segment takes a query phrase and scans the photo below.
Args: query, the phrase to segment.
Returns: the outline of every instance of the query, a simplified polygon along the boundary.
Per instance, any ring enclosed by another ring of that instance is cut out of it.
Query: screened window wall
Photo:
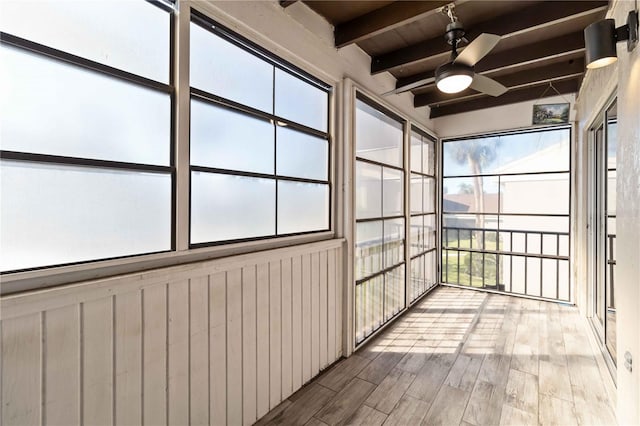
[[[259,48],[229,32],[200,14],[193,13],[190,32],[191,136],[191,221],[190,240],[191,247],[330,230],[330,204],[329,87],[285,63],[277,60]]]
[[[572,297],[569,278],[570,228],[570,150],[571,130],[566,127],[443,141],[442,155],[443,167],[442,190],[442,283],[487,289],[548,299],[571,301]]]
[[[413,302],[427,291],[437,285],[436,260],[436,236],[437,232],[436,219],[436,207],[435,150],[435,139],[416,128],[412,128],[410,147],[410,216],[409,237],[411,264],[410,268],[411,272],[408,289],[408,301]]]
[[[435,253],[435,213],[434,140],[416,128],[411,131],[410,163],[405,165],[405,120],[379,106],[369,99],[358,94],[355,115],[355,243],[354,269],[355,283],[355,315],[356,345],[362,342],[398,314],[410,303],[436,284]],[[411,201],[411,215],[405,210],[405,197]],[[405,181],[407,173],[411,173],[410,192]],[[407,256],[411,261],[411,269],[407,273],[406,264]],[[408,249],[406,234],[409,228]]]
[[[3,2],[0,18],[0,62],[3,68],[0,83],[0,115],[2,119],[0,134],[0,272],[10,272],[96,260],[173,250],[173,215],[172,100],[170,24],[172,13],[170,8],[143,1],[119,2]]]
[[[331,87],[194,11],[190,25],[190,55],[175,55],[175,34],[183,24],[176,19],[173,2],[135,0],[122,2],[104,0],[85,2],[46,2],[4,1],[0,18],[0,94],[0,247],[0,272],[7,273],[123,257],[188,249],[174,246],[179,230],[176,226],[177,194],[175,154],[180,146],[190,146],[190,214],[189,219],[190,249],[201,246],[329,231],[331,227],[331,210],[329,112]],[[190,138],[174,138],[179,98],[190,96]],[[175,71],[183,57],[188,62],[190,93],[176,93]]]

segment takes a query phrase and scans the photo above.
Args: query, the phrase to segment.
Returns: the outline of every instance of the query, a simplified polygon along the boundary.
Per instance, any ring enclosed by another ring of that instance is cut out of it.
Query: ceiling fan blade
[[[473,78],[472,82],[470,86],[473,89],[486,94],[496,97],[501,95],[505,93],[508,89],[497,81],[483,75],[476,73]]]
[[[501,38],[500,36],[492,34],[483,33],[471,42],[456,58],[453,62],[458,62],[466,65],[473,66],[492,50],[497,45]]]
[[[382,96],[385,96],[393,94],[400,94],[420,87],[426,85],[435,81],[435,77],[428,77],[430,78],[425,78],[405,85],[394,89],[390,91],[383,93]]]

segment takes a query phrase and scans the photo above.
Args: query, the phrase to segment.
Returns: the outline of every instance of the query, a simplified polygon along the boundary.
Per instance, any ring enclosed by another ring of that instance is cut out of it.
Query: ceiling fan
[[[435,77],[425,78],[407,84],[385,93],[382,95],[398,94],[424,86],[435,81],[438,89],[446,93],[457,93],[469,87],[492,96],[499,96],[508,91],[506,87],[494,80],[483,75],[475,73],[474,66],[496,46],[502,37],[493,34],[483,33],[472,42],[458,55],[457,49],[461,41],[469,43],[465,36],[466,32],[454,13],[454,3],[442,7],[441,12],[448,16],[451,22],[446,26],[445,38],[452,47],[450,61],[436,68]]]

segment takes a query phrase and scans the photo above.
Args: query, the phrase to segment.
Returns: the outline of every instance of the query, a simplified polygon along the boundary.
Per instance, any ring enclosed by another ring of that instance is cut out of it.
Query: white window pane
[[[423,138],[424,142],[423,149],[423,158],[422,156],[423,164],[423,173],[431,175],[435,175],[435,143],[426,138]]]
[[[422,176],[414,174],[411,175],[410,190],[410,201],[411,213],[423,213],[423,197],[422,190],[423,192]]]
[[[275,180],[205,173],[193,172],[191,176],[191,243],[212,242],[275,235]]]
[[[284,127],[277,126],[277,175],[323,180],[328,180],[328,142],[324,139],[319,138]]]
[[[383,185],[383,212],[384,216],[390,216],[401,215],[403,212],[404,187],[403,182],[404,179],[403,172],[392,169],[384,168]]]
[[[171,176],[167,174],[148,173],[7,161],[2,161],[0,169],[0,244],[2,248],[0,259],[0,269],[5,271],[171,250]]]
[[[356,224],[355,264],[354,271],[356,280],[366,277],[383,269],[382,262],[383,226],[383,221],[375,221],[373,222],[362,222]]]
[[[410,159],[411,171],[422,172],[422,139],[420,135],[412,131],[411,138],[411,144]]]
[[[556,174],[526,174],[511,176],[502,176],[500,180],[501,195],[500,200],[500,208],[502,213],[539,214],[569,214],[570,186],[570,176],[567,172]]]
[[[384,220],[384,246],[383,250],[384,264],[385,268],[398,264],[404,260],[404,219]]]
[[[0,79],[0,113],[2,117],[1,142],[2,149],[36,153],[148,164],[169,165],[171,116],[169,95],[135,85],[13,48],[1,46],[0,51],[0,61],[2,68]]]
[[[269,121],[257,119],[235,111],[192,99],[191,106],[191,164],[196,165],[224,169],[273,174],[274,166],[274,126]]]
[[[204,29],[197,24],[191,23],[190,42],[191,47],[190,66],[190,82],[191,86],[254,108],[271,113],[273,109],[273,66],[245,50]]]
[[[436,226],[435,215],[424,215],[424,249],[426,250],[431,249],[437,247],[435,246]]]
[[[356,113],[356,156],[400,167],[403,165],[403,124],[393,119],[363,102],[358,100],[356,103],[357,108]]]
[[[329,230],[329,185],[296,182],[278,181],[278,234],[284,234],[324,230]]]
[[[424,239],[425,239],[423,223],[423,216],[413,216],[410,220],[410,255],[413,256],[418,254],[422,252],[424,247]]]
[[[161,82],[169,83],[169,30],[170,14],[144,1],[74,0],[54,1],[4,0],[0,17],[0,30],[5,32],[79,56]]]
[[[423,211],[428,213],[435,212],[435,179],[431,178],[424,178],[423,185],[424,183],[423,194]]]
[[[382,217],[382,167],[361,162],[356,162],[356,187],[355,192],[356,218],[361,219],[365,218]]]
[[[321,131],[326,132],[328,124],[328,93],[319,89],[304,81],[280,69],[275,69],[275,115],[279,116],[304,125]]]

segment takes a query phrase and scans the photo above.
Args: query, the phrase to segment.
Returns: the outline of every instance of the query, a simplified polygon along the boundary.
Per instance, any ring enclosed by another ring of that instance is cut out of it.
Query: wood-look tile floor
[[[576,308],[559,304],[453,288],[440,287],[425,298],[375,339],[346,359],[342,360],[305,386],[261,419],[258,424],[334,425],[339,424],[362,425],[505,425],[554,424],[615,425],[615,419],[602,376],[589,342],[587,329]]]

